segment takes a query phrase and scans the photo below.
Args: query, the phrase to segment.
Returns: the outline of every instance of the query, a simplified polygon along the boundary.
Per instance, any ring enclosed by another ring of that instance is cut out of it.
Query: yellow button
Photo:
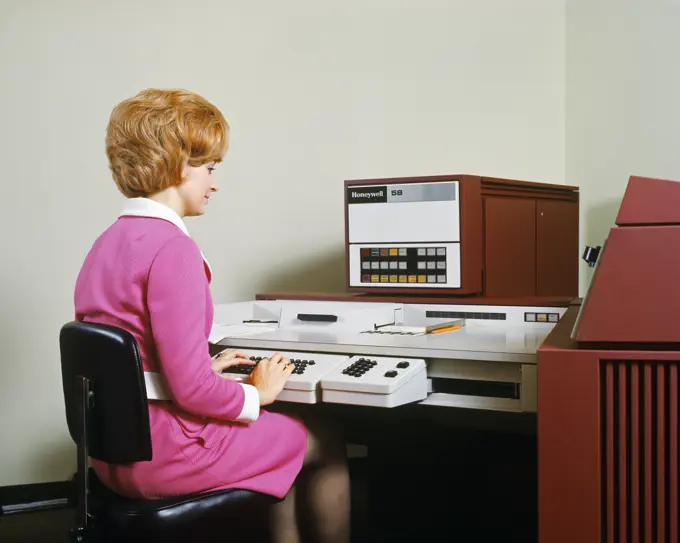
[[[426,282],[427,276],[423,275],[419,275],[418,277],[418,281],[419,283],[423,283]]]
[[[379,275],[372,275],[371,278],[371,282],[379,282]]]
[[[381,283],[385,282],[389,282],[389,276],[387,275],[381,275],[380,277],[380,281]]]
[[[417,277],[414,275],[409,275],[408,278],[408,282],[411,283],[415,283],[417,281]]]
[[[407,282],[407,276],[405,275],[399,275],[399,277],[398,282],[403,283],[403,282]]]
[[[390,249],[389,252],[390,256],[398,256],[398,249]]]
[[[395,283],[398,282],[398,276],[396,275],[390,275],[390,277],[389,279],[391,283]]]

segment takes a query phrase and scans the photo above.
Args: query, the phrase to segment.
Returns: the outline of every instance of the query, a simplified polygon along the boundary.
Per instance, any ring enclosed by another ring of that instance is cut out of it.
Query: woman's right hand
[[[257,388],[259,394],[261,406],[268,405],[274,402],[277,397],[282,391],[285,384],[295,368],[288,358],[284,357],[279,353],[275,353],[271,358],[264,358],[256,365],[246,381]]]

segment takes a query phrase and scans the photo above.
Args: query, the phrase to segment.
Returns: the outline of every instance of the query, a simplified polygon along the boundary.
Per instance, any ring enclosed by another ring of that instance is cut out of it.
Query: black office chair
[[[109,463],[120,464],[149,461],[153,458],[144,375],[138,346],[133,336],[117,327],[70,321],[60,331],[60,344],[63,388],[68,428],[72,438],[77,445],[77,525],[71,532],[72,542],[116,542],[149,541],[180,542],[205,541],[270,543],[268,515],[271,507],[278,499],[260,493],[238,489],[205,493],[160,500],[132,500],[119,496],[103,485],[88,465],[89,458],[95,458]]]

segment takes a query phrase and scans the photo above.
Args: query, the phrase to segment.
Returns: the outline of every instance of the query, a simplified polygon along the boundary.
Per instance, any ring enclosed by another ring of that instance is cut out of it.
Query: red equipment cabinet
[[[679,542],[678,519],[679,496],[680,340],[680,291],[676,286],[680,271],[680,182],[631,176],[616,222],[600,253],[588,293],[583,301],[573,304],[538,351],[539,540],[543,543],[597,543]]]

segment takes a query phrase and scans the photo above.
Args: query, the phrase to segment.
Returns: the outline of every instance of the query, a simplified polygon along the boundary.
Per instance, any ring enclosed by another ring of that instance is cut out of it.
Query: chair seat
[[[268,526],[268,509],[279,500],[271,496],[248,490],[234,489],[156,500],[141,500],[125,498],[111,491],[96,476],[90,468],[90,486],[89,505],[98,541],[177,541],[187,542],[195,540],[229,542],[270,542]]]

